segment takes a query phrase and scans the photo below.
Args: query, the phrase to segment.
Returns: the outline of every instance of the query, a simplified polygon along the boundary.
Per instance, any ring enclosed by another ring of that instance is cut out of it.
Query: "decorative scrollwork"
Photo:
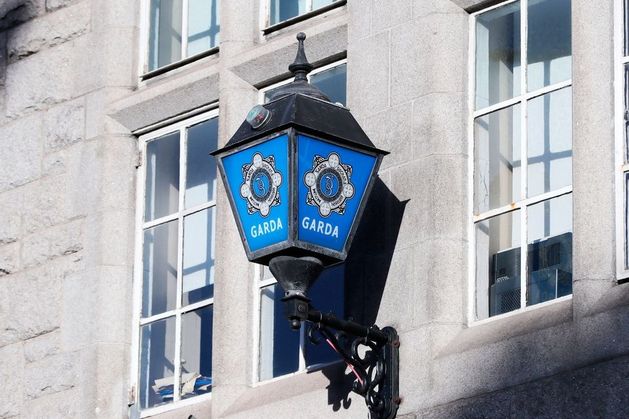
[[[320,344],[323,339],[342,357],[356,378],[353,383],[353,391],[364,397],[372,419],[394,417],[396,409],[392,405],[390,390],[385,383],[385,378],[388,373],[387,368],[387,353],[386,346],[392,342],[380,343],[366,337],[351,337],[342,332],[333,333],[330,329],[320,324],[312,323],[308,331],[308,338],[314,344]],[[375,325],[372,330],[379,330]]]

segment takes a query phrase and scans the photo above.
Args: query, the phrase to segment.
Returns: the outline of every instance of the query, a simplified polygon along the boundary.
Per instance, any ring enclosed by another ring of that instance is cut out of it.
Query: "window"
[[[219,11],[219,0],[149,0],[149,28],[147,65],[145,70],[150,72],[165,66],[208,51],[218,46],[220,27],[218,9]]]
[[[259,267],[256,284],[256,295],[258,308],[259,343],[254,381],[264,381],[277,377],[338,360],[338,356],[324,341],[317,345],[311,343],[308,337],[309,325],[302,325],[301,331],[292,331],[284,315],[282,298],[284,293],[267,268]],[[344,315],[344,264],[339,264],[325,269],[308,294],[318,310],[324,312],[332,312],[342,319]],[[309,81],[319,88],[330,97],[331,101],[346,104],[346,62],[344,60],[316,70],[309,74]],[[261,90],[260,102],[268,102],[273,90],[292,81],[291,79]]]
[[[478,320],[516,310],[571,294],[572,289],[572,186],[571,31],[571,0],[518,0],[504,3],[474,14],[472,35],[475,55],[475,91],[472,97],[474,110],[472,123],[473,149],[473,217],[475,241],[475,286],[472,318]]]
[[[139,254],[136,263],[139,268],[136,277],[141,286],[139,310],[139,355],[137,395],[138,407],[143,410],[169,404],[210,392],[212,387],[212,342],[216,193],[217,178],[215,160],[207,154],[217,148],[218,120],[216,110],[139,138],[143,159],[139,177],[142,207],[138,241]]]
[[[618,226],[617,230],[623,237],[618,237],[617,276],[619,281],[626,280],[629,276],[629,239],[627,226],[629,221],[629,193],[629,149],[628,145],[629,137],[629,28],[629,2],[625,0],[616,1],[617,10],[616,53],[617,60],[616,71],[616,112],[617,116],[616,131],[617,144],[616,157],[616,163],[620,170],[617,174],[617,213],[623,215],[617,217]]]
[[[320,9],[326,10],[332,6],[341,5],[345,3],[345,0],[264,0],[264,3],[268,9],[266,14],[267,20],[267,26],[272,26],[277,24]]]

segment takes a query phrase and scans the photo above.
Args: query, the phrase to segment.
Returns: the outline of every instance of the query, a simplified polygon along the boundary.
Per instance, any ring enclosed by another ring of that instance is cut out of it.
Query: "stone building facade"
[[[289,346],[264,303],[273,282],[266,270],[247,261],[221,182],[193,179],[195,157],[193,128],[214,121],[201,136],[223,146],[265,92],[287,79],[299,31],[307,33],[306,52],[325,88],[329,69],[344,73],[342,99],[378,148],[389,150],[347,263],[329,275],[339,283],[343,315],[368,323],[395,326],[400,334],[400,418],[539,417],[629,417],[629,292],[627,260],[626,104],[624,2],[579,0],[374,0],[300,1],[297,10],[278,1],[4,0],[0,2],[0,378],[0,418],[278,418],[367,418],[363,399],[348,390],[348,374],[339,362],[312,363],[302,342]],[[547,152],[560,153],[563,164],[545,169],[541,192],[533,197],[536,155],[533,150],[538,133]],[[188,236],[181,232],[196,213],[202,215],[203,237],[190,244],[202,254],[186,253]],[[497,308],[498,286],[516,278],[514,308]],[[554,275],[552,297],[533,297],[541,275]],[[188,206],[193,183],[207,196]],[[180,136],[174,150],[165,145],[173,132]],[[166,237],[171,241],[162,250],[148,246]],[[502,272],[497,268],[503,255],[511,255]],[[174,35],[160,30],[167,20]],[[510,117],[492,117],[508,109]]]

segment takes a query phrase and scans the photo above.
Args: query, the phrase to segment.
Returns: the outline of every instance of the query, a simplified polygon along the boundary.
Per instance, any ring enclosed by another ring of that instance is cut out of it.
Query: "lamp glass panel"
[[[212,327],[213,315],[213,306],[209,306],[182,314],[181,336],[181,386],[180,391],[183,399],[210,392],[212,388],[212,341],[213,331]]]
[[[476,241],[476,293],[475,297],[476,319],[480,320],[495,315],[506,313],[520,308],[520,263],[521,257],[520,253],[521,233],[520,209],[512,212],[504,214],[476,223],[475,229]]]
[[[145,207],[144,220],[149,221],[174,213],[178,210],[179,194],[179,158],[180,154],[179,131],[162,136],[147,143],[146,160],[145,201]]]
[[[148,317],[176,308],[177,261],[178,223],[176,220],[144,230],[143,257],[143,280],[142,317]]]
[[[140,374],[139,381],[139,402],[142,409],[156,406],[172,402],[173,398],[174,374],[175,330],[175,317],[165,319],[141,326]]]
[[[527,145],[528,183],[527,195],[531,197],[558,189],[572,184],[572,104],[571,86],[534,98],[528,102],[528,141]]]

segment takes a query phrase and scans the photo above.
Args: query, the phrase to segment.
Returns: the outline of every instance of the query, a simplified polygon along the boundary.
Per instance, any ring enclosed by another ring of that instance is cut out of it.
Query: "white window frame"
[[[183,286],[182,268],[183,260],[183,233],[184,217],[216,206],[217,191],[215,189],[215,199],[186,209],[184,203],[186,187],[185,170],[186,164],[187,128],[199,123],[218,117],[218,106],[214,109],[140,135],[138,139],[138,147],[140,158],[136,181],[136,225],[133,300],[133,316],[130,372],[131,382],[130,402],[141,418],[151,416],[211,399],[212,392],[181,400],[177,391],[173,391],[173,401],[162,405],[140,410],[139,395],[139,384],[141,348],[141,326],[163,319],[173,317],[175,321],[174,388],[179,389],[181,370],[181,318],[183,314],[200,308],[213,306],[214,301],[213,297],[182,307],[181,297]],[[143,236],[146,229],[178,219],[178,258],[176,294],[176,308],[142,319],[143,256]],[[178,131],[180,136],[179,187],[179,207],[177,212],[144,223],[144,210],[146,192],[145,188],[146,166],[146,144],[164,135]]]
[[[616,281],[628,280],[629,276],[629,270],[627,266],[629,262],[629,256],[627,252],[628,242],[626,213],[627,215],[626,200],[628,191],[626,187],[625,176],[629,174],[629,165],[626,161],[625,156],[627,152],[625,133],[625,91],[624,68],[629,62],[629,55],[625,56],[625,31],[624,6],[625,0],[614,0],[614,52],[615,120],[615,165],[617,169],[615,174],[616,220]]]
[[[188,37],[183,35],[188,33],[188,20],[189,0],[182,0],[182,26],[181,55],[179,59],[156,69],[149,70],[149,54],[150,50],[149,43],[149,35],[151,27],[150,16],[150,6],[151,0],[141,0],[140,11],[141,20],[140,21],[140,41],[139,56],[138,77],[141,79],[156,72],[161,73],[170,71],[171,69],[179,67],[189,62],[195,61],[208,55],[210,55],[219,50],[219,45],[215,46],[191,56],[186,56],[188,45]],[[210,0],[213,1],[221,1],[219,0]]]
[[[508,0],[470,14],[469,25],[468,84],[469,88],[468,107],[470,114],[468,121],[468,212],[469,216],[468,227],[469,246],[468,251],[468,326],[474,326],[483,324],[572,299],[572,294],[529,306],[526,305],[527,287],[527,272],[528,252],[523,250],[528,248],[528,207],[537,203],[573,193],[573,186],[569,185],[550,192],[531,197],[526,196],[528,180],[528,149],[527,104],[531,99],[572,86],[572,78],[529,92],[527,90],[528,6],[528,0]],[[474,125],[475,119],[499,110],[508,108],[516,104],[520,104],[520,154],[521,158],[520,175],[520,199],[516,202],[475,215],[474,210],[475,184],[474,186],[475,147]],[[476,319],[476,293],[477,288],[476,267],[476,224],[496,216],[512,213],[520,210],[520,280],[520,309],[482,319]],[[520,25],[521,29],[520,44],[521,53],[520,78],[520,95],[477,110],[475,85],[476,81],[476,16],[520,1]]]
[[[314,0],[306,0],[306,11],[303,13],[288,19],[271,24],[271,19],[270,12],[271,14],[270,2],[273,0],[261,0],[259,22],[260,20],[260,30],[265,31],[266,29],[273,28],[277,26],[288,26],[294,23],[297,23],[305,18],[301,17],[323,9],[322,14],[326,11],[343,5],[347,3],[347,0],[334,0],[333,3],[317,8],[313,8]]]
[[[341,360],[328,363],[316,364],[310,366],[306,366],[305,353],[306,338],[304,326],[300,329],[299,356],[299,362],[297,371],[275,377],[265,380],[260,380],[260,344],[261,298],[260,296],[262,288],[276,284],[277,280],[273,278],[264,279],[265,270],[263,266],[256,264],[254,274],[254,301],[253,305],[254,311],[253,320],[254,324],[253,355],[252,382],[254,386],[274,382],[281,379],[308,372],[320,369],[326,366],[341,362]],[[258,103],[262,104],[265,103],[265,95],[269,91],[288,84],[292,82],[293,78],[291,77],[263,88],[258,91]],[[347,59],[345,58],[315,69],[307,75],[309,83],[312,76],[342,65],[347,65]]]

